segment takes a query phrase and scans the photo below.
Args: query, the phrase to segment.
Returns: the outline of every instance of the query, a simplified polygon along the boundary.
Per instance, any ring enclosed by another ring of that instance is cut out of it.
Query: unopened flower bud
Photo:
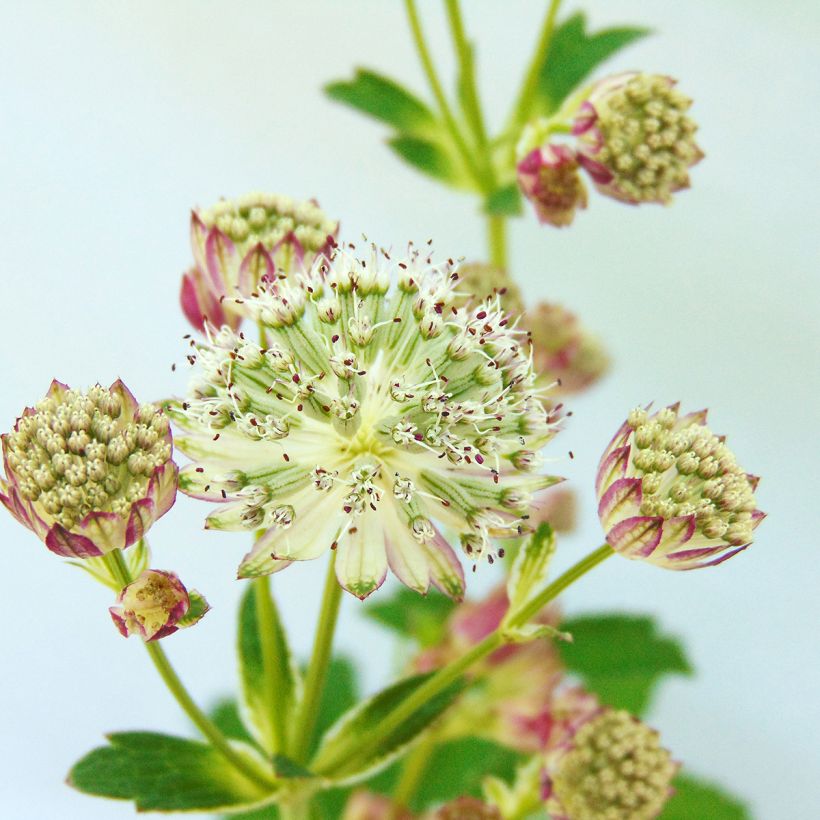
[[[556,227],[563,227],[572,223],[576,209],[585,209],[587,204],[587,194],[585,186],[578,171],[579,163],[573,151],[565,145],[557,144],[547,144],[528,153],[518,164],[517,169],[519,186],[524,194],[533,204],[540,222],[550,224]]]

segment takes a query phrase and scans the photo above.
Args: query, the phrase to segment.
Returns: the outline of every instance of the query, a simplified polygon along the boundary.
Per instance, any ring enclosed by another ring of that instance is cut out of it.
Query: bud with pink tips
[[[547,144],[532,150],[523,157],[517,165],[518,183],[525,196],[532,202],[539,220],[542,224],[547,223],[557,227],[563,227],[572,223],[576,210],[586,208],[587,202],[586,188],[578,172],[579,164],[574,151],[562,144]]]
[[[680,415],[676,404],[650,415],[646,409],[638,408],[632,411],[607,448],[600,462],[596,482],[598,513],[610,546],[627,558],[644,560],[668,569],[692,569],[719,564],[749,546],[753,538],[753,531],[765,516],[757,507],[754,493],[759,479],[741,469],[722,436],[715,436],[706,425],[706,411]]]

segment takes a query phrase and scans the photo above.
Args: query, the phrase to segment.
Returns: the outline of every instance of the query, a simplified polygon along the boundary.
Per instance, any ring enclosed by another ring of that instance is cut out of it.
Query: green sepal
[[[484,213],[490,216],[518,216],[522,211],[522,197],[517,182],[514,182],[497,189],[486,198],[484,205]]]
[[[628,26],[608,28],[591,34],[587,32],[587,22],[584,13],[578,12],[561,23],[554,32],[546,58],[540,70],[538,89],[539,99],[535,110],[530,114],[549,114],[555,112],[574,89],[586,79],[595,68],[626,46],[648,35],[650,30],[643,27]]]
[[[391,79],[367,69],[359,68],[351,81],[338,81],[327,84],[324,89],[327,96],[334,100],[345,104],[365,114],[394,127],[399,131],[410,134],[429,133],[437,128],[436,118],[428,107],[410,91]]]
[[[521,644],[528,643],[540,639],[556,639],[572,643],[573,637],[570,632],[561,631],[547,624],[529,623],[519,626],[502,628],[502,635],[506,642],[510,643]]]
[[[368,743],[370,735],[399,704],[410,696],[435,673],[426,673],[408,677],[392,685],[351,709],[336,722],[324,736],[310,765],[312,772],[336,785],[343,785],[359,782],[387,765],[415,741],[448,708],[464,687],[463,681],[457,681],[430,699],[375,747]]]
[[[550,563],[556,548],[554,531],[548,523],[542,523],[527,541],[521,546],[516,555],[507,582],[507,593],[509,601],[509,607],[504,619],[505,624],[512,623],[520,611],[529,604],[545,585]]]
[[[267,682],[264,669],[261,639],[258,631],[256,595],[261,593],[264,587],[249,585],[242,597],[240,604],[238,631],[238,645],[240,684],[240,712],[258,743],[269,753],[276,751],[274,717],[271,711],[266,691]],[[274,628],[275,641],[277,649],[275,654],[277,687],[276,696],[276,708],[284,711],[286,715],[291,713],[299,683],[298,677],[284,632],[277,621]]]
[[[196,590],[193,589],[188,591],[189,601],[189,608],[185,615],[179,620],[178,625],[181,628],[189,627],[195,624],[209,611],[210,607],[206,599]]]
[[[365,606],[364,613],[367,617],[392,630],[402,637],[414,641],[424,648],[436,645],[443,639],[446,631],[446,622],[456,605],[452,599],[432,589],[425,596],[421,596],[402,585],[389,599],[381,599]]]
[[[662,634],[652,617],[621,614],[584,615],[566,620],[560,626],[573,634],[572,644],[559,644],[558,648],[563,661],[570,671],[580,677],[588,688],[606,705],[627,710],[636,715],[644,714],[659,681],[668,674],[690,675],[693,671],[680,642],[675,638]]]
[[[211,746],[200,742],[149,732],[125,732],[108,735],[109,745],[94,749],[73,766],[67,778],[68,784],[82,792],[98,796],[133,801],[138,811],[197,812],[235,811],[262,805],[273,799],[275,791],[265,789],[238,772]],[[234,747],[245,756],[250,764],[266,775],[264,761],[251,748],[235,742]]]
[[[716,785],[686,774],[680,773],[672,783],[674,792],[660,816],[660,820],[692,820],[692,818],[708,818],[708,820],[751,820],[751,814],[746,806],[737,798]]]

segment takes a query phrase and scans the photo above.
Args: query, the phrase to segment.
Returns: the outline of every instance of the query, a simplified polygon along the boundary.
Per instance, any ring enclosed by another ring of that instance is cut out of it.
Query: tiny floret
[[[172,440],[169,422],[163,411],[152,404],[140,405],[120,380],[106,388],[96,385],[85,393],[54,381],[45,398],[32,408],[26,408],[11,432],[1,436],[6,478],[0,478],[0,501],[19,521],[30,529],[56,554],[77,558],[90,558],[133,545],[173,505],[177,484],[177,468],[172,459]]]
[[[669,77],[628,72],[606,78],[594,86],[586,101],[582,104],[574,124],[573,133],[580,136],[578,158],[602,193],[631,204],[654,202],[667,204],[675,192],[689,187],[689,168],[704,156],[694,139],[697,126],[687,113],[692,101],[676,88],[676,81]]]
[[[667,750],[661,746],[656,732],[623,710],[604,710],[595,717],[581,725],[563,751],[550,756],[546,774],[545,788],[550,816],[572,820],[651,820],[659,815],[671,793],[671,782],[678,768]]]
[[[606,540],[614,549],[629,558],[645,560],[668,569],[690,569],[719,564],[751,545],[754,530],[765,516],[757,507],[754,493],[759,479],[741,469],[722,436],[715,436],[706,425],[706,411],[680,415],[676,404],[652,414],[640,407],[632,411],[606,450],[600,462],[596,482],[599,517],[606,533]]]
[[[113,621],[123,636],[137,635],[147,642],[157,640],[198,622],[210,608],[205,599],[194,590],[188,591],[175,573],[160,570],[148,569],[121,591],[117,598],[117,605],[109,609]]]
[[[435,265],[414,250],[408,259],[394,262],[373,248],[366,259],[341,251],[299,276],[267,284],[244,303],[267,337],[263,347],[227,327],[208,329],[208,339],[197,345],[198,370],[190,397],[170,410],[185,434],[176,443],[195,462],[183,471],[180,488],[190,495],[225,504],[207,519],[207,528],[265,530],[239,568],[240,578],[272,573],[295,561],[315,558],[329,550],[337,550],[336,570],[342,587],[363,599],[382,583],[389,567],[407,586],[424,593],[431,582],[457,599],[464,591],[462,568],[440,527],[455,534],[471,562],[498,555],[497,538],[517,538],[527,527],[526,512],[509,504],[509,497],[528,498],[557,480],[538,474],[536,453],[556,430],[537,396],[527,337],[500,307],[498,296],[459,308],[455,265]],[[389,288],[391,275],[398,273],[398,287]]]
[[[180,298],[184,313],[194,327],[201,331],[206,321],[216,326],[227,325],[237,329],[245,316],[241,297],[248,297],[260,284],[311,266],[315,257],[328,255],[335,242],[339,224],[328,218],[314,201],[295,201],[285,196],[263,193],[249,193],[235,200],[222,200],[209,209],[193,211],[191,219],[191,241],[195,264],[183,277]]]

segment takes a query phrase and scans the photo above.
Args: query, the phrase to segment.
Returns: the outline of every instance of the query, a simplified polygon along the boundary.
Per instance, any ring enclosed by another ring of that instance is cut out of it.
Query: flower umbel
[[[389,289],[390,257],[373,249],[369,260],[338,252],[331,262],[318,261],[309,273],[261,289],[244,303],[265,330],[268,344],[263,348],[225,326],[197,345],[200,377],[191,398],[174,411],[175,420],[188,434],[177,445],[195,461],[180,476],[183,492],[227,505],[207,518],[208,528],[266,530],[239,567],[240,578],[276,572],[292,561],[315,558],[330,549],[338,550],[336,569],[342,587],[362,598],[381,585],[389,567],[405,585],[424,593],[431,582],[453,597],[461,597],[464,585],[461,567],[437,523],[459,534],[462,550],[474,561],[501,553],[494,539],[521,535],[532,495],[557,481],[538,474],[538,451],[554,434],[554,424],[536,396],[527,339],[493,299],[472,307],[455,308],[456,275],[452,265],[434,266],[417,252],[399,265],[398,287]]]
[[[587,190],[578,172],[579,164],[574,152],[567,146],[560,144],[547,144],[529,152],[517,165],[518,182],[522,191],[533,204],[540,222],[562,227],[570,225],[574,218],[576,210],[587,208]]]
[[[704,156],[693,137],[698,127],[687,113],[692,101],[675,88],[675,80],[669,77],[628,72],[606,78],[595,85],[576,117],[573,133],[581,137],[578,158],[602,193],[632,204],[648,202],[668,203],[674,193],[689,186],[688,169]]]
[[[677,403],[651,415],[644,409],[633,410],[608,447],[600,462],[596,482],[596,490],[599,501],[598,513],[610,545],[627,558],[642,559],[669,569],[691,569],[718,564],[746,548],[752,542],[753,532],[765,515],[757,509],[754,492],[759,479],[743,471],[722,437],[714,435],[706,425],[706,410],[679,416]]]
[[[579,728],[565,748],[549,756],[544,785],[545,796],[551,817],[569,820],[650,820],[658,816],[671,793],[671,782],[678,768],[667,750],[661,747],[657,733],[625,711],[604,710]]]
[[[158,570],[148,569],[122,590],[117,599],[118,606],[109,609],[113,621],[123,636],[139,635],[144,641],[154,641],[194,624],[202,618],[209,608],[204,598],[192,590],[190,594],[175,573]]]
[[[196,265],[183,276],[180,298],[184,313],[194,327],[202,331],[206,321],[216,326],[227,325],[237,329],[245,315],[240,297],[250,295],[262,281],[285,275],[291,271],[310,267],[316,256],[329,254],[339,224],[329,219],[315,202],[300,202],[277,194],[251,193],[234,200],[222,200],[210,209],[192,212],[191,221],[191,242]]]
[[[10,433],[1,436],[6,479],[0,478],[0,500],[19,522],[28,527],[55,553],[76,558],[88,558],[133,545],[172,506],[176,494],[177,468],[172,459],[172,437],[166,415],[154,405],[140,405],[120,380],[107,389],[97,385],[82,393],[54,380],[45,398],[33,408],[26,408]]]

